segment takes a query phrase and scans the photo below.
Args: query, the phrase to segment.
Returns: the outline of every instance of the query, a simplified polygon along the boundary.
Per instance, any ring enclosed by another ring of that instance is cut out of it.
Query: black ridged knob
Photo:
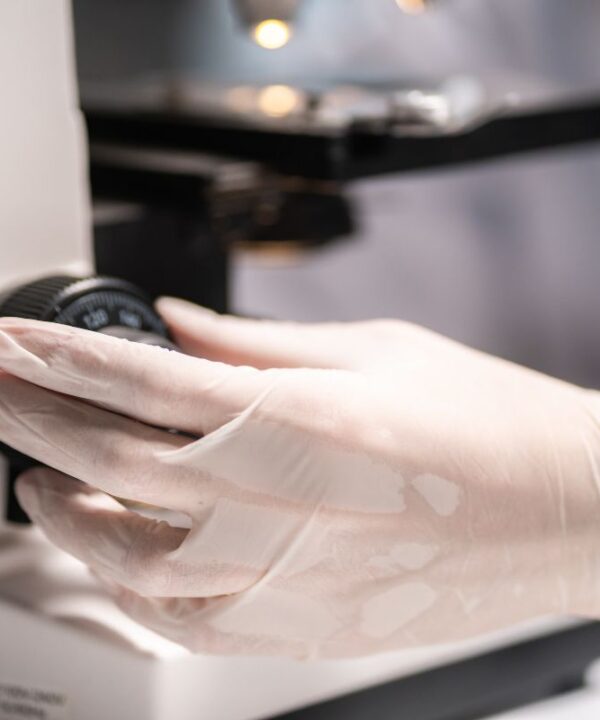
[[[151,300],[134,285],[119,279],[104,277],[94,277],[82,278],[64,275],[58,275],[39,279],[12,289],[0,296],[0,317],[12,317],[54,322],[99,332],[137,342],[175,349],[170,341],[166,327],[154,309]],[[21,453],[0,443],[0,452],[9,459],[9,479],[5,501],[7,519],[14,522],[26,522],[26,517],[19,506],[14,493],[14,481],[19,474],[37,463]],[[3,503],[0,497],[0,508]]]

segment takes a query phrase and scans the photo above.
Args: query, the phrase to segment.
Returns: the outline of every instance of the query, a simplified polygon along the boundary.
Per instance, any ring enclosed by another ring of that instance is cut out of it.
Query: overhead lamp
[[[301,0],[233,0],[234,9],[242,25],[256,44],[265,49],[274,50],[286,46],[293,34],[295,19]]]

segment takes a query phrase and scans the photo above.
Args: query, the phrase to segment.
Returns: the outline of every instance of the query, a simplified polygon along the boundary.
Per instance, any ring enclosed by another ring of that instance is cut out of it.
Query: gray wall
[[[578,85],[596,83],[600,58],[598,35],[600,4],[594,0],[447,0],[437,11],[418,17],[407,17],[398,10],[393,0],[305,0],[295,39],[285,48],[276,52],[262,51],[241,34],[231,12],[228,0],[74,0],[80,72],[84,79],[183,71],[196,74],[206,79],[232,80],[261,78],[266,80],[340,76],[399,77],[476,71],[484,75],[508,72],[543,75]]]

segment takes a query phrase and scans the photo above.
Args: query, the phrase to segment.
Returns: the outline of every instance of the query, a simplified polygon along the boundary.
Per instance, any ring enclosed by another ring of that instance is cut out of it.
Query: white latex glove
[[[0,439],[60,471],[34,470],[19,481],[18,493],[24,507],[52,541],[86,563],[110,584],[120,605],[138,621],[195,650],[222,653],[287,654],[302,657],[351,656],[462,638],[542,615],[557,613],[600,614],[598,587],[600,425],[596,394],[480,353],[419,328],[395,321],[308,326],[223,318],[180,301],[164,300],[158,305],[182,350],[210,359],[201,359],[58,325],[18,320],[0,320]],[[108,494],[187,513],[191,531],[140,517]],[[158,428],[174,428],[202,439],[171,433]]]

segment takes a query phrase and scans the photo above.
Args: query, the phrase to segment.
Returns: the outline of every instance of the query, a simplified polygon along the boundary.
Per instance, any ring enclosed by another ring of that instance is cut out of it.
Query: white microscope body
[[[0,153],[2,160],[0,179],[0,288],[22,280],[58,270],[81,272],[90,270],[91,251],[85,139],[83,120],[78,109],[70,19],[70,7],[66,0],[43,2],[36,0],[4,0],[0,5]]]
[[[0,154],[2,170],[0,174],[0,293],[14,285],[50,273],[89,273],[92,268],[85,135],[83,119],[78,109],[71,28],[70,6],[67,0],[44,2],[37,0],[4,0],[0,5]],[[0,518],[4,517],[5,491],[0,485]],[[0,483],[7,481],[0,475]]]

